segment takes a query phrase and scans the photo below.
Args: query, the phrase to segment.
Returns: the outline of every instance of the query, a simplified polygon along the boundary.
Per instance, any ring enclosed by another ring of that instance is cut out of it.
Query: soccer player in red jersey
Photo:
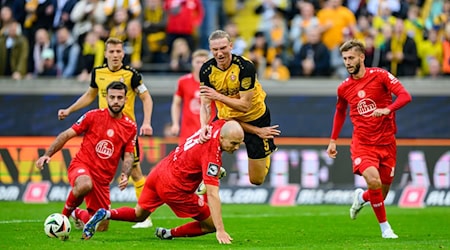
[[[118,187],[122,190],[126,188],[134,159],[134,150],[137,130],[136,123],[130,118],[122,113],[126,100],[127,87],[124,83],[116,81],[108,85],[106,98],[108,103],[108,108],[92,110],[86,113],[74,124],[68,129],[60,133],[44,155],[39,158],[36,163],[37,168],[42,170],[45,164],[49,162],[52,155],[61,150],[67,141],[76,136],[84,134],[80,148],[75,157],[71,162],[68,168],[68,176],[72,189],[69,194],[62,212],[67,217],[76,212],[76,217],[86,223],[92,214],[100,208],[110,208],[110,191],[109,187],[115,175],[120,159],[124,155],[120,182]],[[107,231],[108,223],[99,224],[98,231]],[[87,210],[77,208],[84,199],[86,203]]]
[[[356,189],[354,195],[353,203],[350,212],[351,219],[356,219],[357,214],[363,207],[366,202],[370,203],[380,225],[383,238],[398,238],[387,221],[384,200],[388,193],[394,176],[396,161],[396,142],[395,135],[396,131],[395,112],[411,101],[411,96],[398,79],[384,69],[378,68],[368,68],[364,67],[365,51],[364,45],[356,40],[351,40],[344,43],[340,48],[343,61],[350,76],[337,88],[337,102],[330,142],[327,149],[328,157],[335,158],[337,154],[336,147],[336,141],[344,123],[348,106],[349,114],[353,127],[352,142],[350,148],[354,174],[362,175],[367,183],[368,190]],[[395,101],[391,100],[393,93],[396,97]]]
[[[188,74],[184,75],[179,78],[176,91],[174,94],[171,107],[171,113],[172,123],[170,133],[175,136],[179,135],[179,144],[183,144],[186,139],[197,131],[201,127],[200,122],[200,86],[199,75],[200,69],[203,64],[209,57],[209,51],[200,49],[192,53],[192,72]],[[215,106],[211,105],[211,113],[215,115]],[[210,123],[215,116],[212,116],[208,124]],[[180,117],[181,119],[181,126],[180,123]]]
[[[221,213],[221,204],[219,194],[219,176],[222,165],[222,151],[232,153],[238,149],[244,138],[244,131],[237,121],[218,120],[210,124],[211,138],[207,141],[200,144],[200,130],[187,139],[185,143],[179,146],[153,168],[148,176],[142,193],[135,208],[125,207],[110,210],[100,209],[97,212],[85,226],[83,230],[83,238],[88,239],[92,237],[95,232],[95,228],[98,223],[107,219],[133,222],[142,221],[163,204],[167,204],[179,218],[191,218],[196,220],[172,229],[156,228],[156,236],[162,239],[171,239],[175,237],[192,237],[214,232],[219,243],[230,244],[232,239],[225,230]],[[207,205],[195,192],[202,179],[206,186],[208,201]]]

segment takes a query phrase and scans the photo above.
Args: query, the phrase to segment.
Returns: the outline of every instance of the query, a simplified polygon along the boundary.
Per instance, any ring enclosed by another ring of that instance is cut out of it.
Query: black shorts
[[[136,136],[136,141],[134,151],[134,160],[133,167],[134,167],[139,163],[140,159],[140,153],[138,141],[138,136]]]
[[[264,158],[269,155],[277,149],[273,139],[262,139],[258,136],[254,134],[249,133],[245,133],[244,141],[247,149],[247,154],[250,159],[260,159]],[[266,127],[271,125],[270,111],[266,106],[266,112],[259,118],[253,121],[246,123],[259,127]]]
[[[134,149],[134,161],[132,167],[138,166],[136,165],[139,163],[140,159],[140,154],[138,141],[138,137],[136,137],[136,141]],[[122,155],[122,161],[124,157],[124,153],[125,153],[124,151]]]

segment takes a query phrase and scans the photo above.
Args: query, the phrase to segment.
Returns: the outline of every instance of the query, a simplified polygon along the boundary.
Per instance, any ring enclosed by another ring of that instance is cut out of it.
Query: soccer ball
[[[62,240],[68,240],[71,229],[71,224],[69,220],[65,215],[58,213],[53,213],[47,217],[44,223],[44,230],[47,236],[51,238],[58,238]]]

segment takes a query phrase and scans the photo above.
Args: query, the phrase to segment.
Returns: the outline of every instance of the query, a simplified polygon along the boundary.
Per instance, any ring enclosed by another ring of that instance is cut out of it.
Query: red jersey
[[[180,131],[179,137],[180,139],[180,143],[183,143],[186,139],[188,137],[194,134],[201,127],[200,120],[200,108],[201,104],[200,97],[200,83],[196,81],[193,74],[190,73],[183,76],[178,80],[178,84],[177,89],[174,95],[179,96],[182,100],[183,104]],[[214,114],[215,114],[215,107],[214,102],[212,102],[211,109],[211,114]],[[214,119],[214,115],[213,115],[209,122],[210,122]]]
[[[128,117],[124,115],[120,119],[116,119],[110,116],[108,109],[95,109],[84,114],[72,127],[78,135],[85,133],[79,150],[72,162],[72,163],[81,162],[90,168],[89,170],[93,178],[100,184],[109,185],[114,177],[120,160],[124,152],[129,152],[133,153],[134,149],[137,130],[136,123]]]
[[[205,184],[219,186],[218,174],[222,164],[222,151],[220,147],[220,131],[226,120],[217,120],[210,124],[212,128],[211,133],[211,139],[201,145],[199,142],[199,131],[187,139],[186,142],[179,146],[155,166],[149,175],[157,174],[160,182],[164,182],[168,190],[177,190],[184,193],[194,193],[203,179]]]
[[[204,15],[204,11],[203,6],[200,0],[165,0],[164,3],[164,9],[168,14],[166,30],[167,33],[181,34],[192,35],[194,32],[196,27],[200,25],[203,19]]]
[[[362,144],[377,145],[386,145],[391,143],[395,140],[396,126],[394,112],[411,101],[411,97],[399,80],[386,70],[378,68],[366,68],[365,75],[360,79],[354,79],[350,77],[343,81],[337,90],[338,97],[332,135],[331,139],[337,139],[340,131],[345,120],[345,116],[347,111],[347,106],[349,106],[349,113],[353,126],[353,134],[352,139]],[[389,108],[392,112],[388,115],[379,117],[372,117],[373,111],[380,108]],[[392,101],[392,94],[397,96],[395,102]]]

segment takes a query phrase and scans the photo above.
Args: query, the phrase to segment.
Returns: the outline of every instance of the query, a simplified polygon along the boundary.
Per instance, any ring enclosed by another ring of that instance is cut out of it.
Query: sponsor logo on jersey
[[[369,117],[372,115],[373,111],[377,108],[376,104],[373,100],[369,99],[363,99],[359,101],[357,105],[357,110],[360,115],[365,117]]]
[[[98,142],[95,148],[97,154],[99,158],[103,159],[107,159],[111,157],[113,155],[114,151],[114,146],[111,141],[107,140],[100,140],[102,141]]]
[[[246,90],[250,88],[251,84],[251,78],[249,77],[245,77],[247,78],[242,79],[241,85],[245,90],[246,88]]]

